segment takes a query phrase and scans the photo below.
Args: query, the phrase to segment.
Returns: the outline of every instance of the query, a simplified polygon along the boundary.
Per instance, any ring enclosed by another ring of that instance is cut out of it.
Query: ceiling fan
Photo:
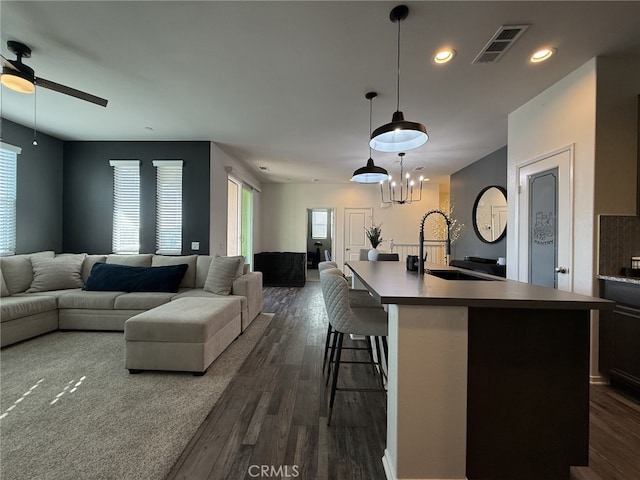
[[[35,76],[34,70],[22,62],[22,58],[31,58],[31,49],[26,45],[20,42],[14,41],[7,41],[7,48],[18,57],[14,60],[9,60],[2,56],[3,67],[0,82],[1,83],[11,89],[23,93],[33,93],[36,86],[45,88],[105,107],[106,107],[108,100],[87,93],[58,83]]]

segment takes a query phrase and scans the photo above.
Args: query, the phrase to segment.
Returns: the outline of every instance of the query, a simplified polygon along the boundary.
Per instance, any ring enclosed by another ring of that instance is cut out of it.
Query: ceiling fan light
[[[402,111],[396,111],[393,116],[392,121],[374,130],[371,136],[370,145],[373,149],[383,152],[400,152],[416,148],[424,144],[429,139],[425,126],[417,122],[405,121]]]
[[[3,67],[2,75],[0,78],[0,83],[5,86],[15,91],[22,93],[33,93],[35,90],[34,78],[27,73],[12,69],[7,67]]]
[[[372,158],[368,158],[367,165],[356,170],[350,180],[359,183],[378,183],[388,179],[389,178],[388,173],[384,168],[374,165]]]

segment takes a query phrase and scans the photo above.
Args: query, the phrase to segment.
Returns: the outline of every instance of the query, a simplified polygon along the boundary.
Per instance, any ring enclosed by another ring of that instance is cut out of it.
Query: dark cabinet
[[[254,254],[254,270],[259,271],[263,273],[263,286],[296,287],[304,287],[306,279],[306,253],[302,252],[263,252]]]
[[[612,385],[627,388],[640,395],[640,284],[605,280],[601,280],[601,297],[616,301],[616,308],[611,311],[601,311],[600,316],[600,329],[599,333],[600,351],[599,369],[602,374],[609,378]]]

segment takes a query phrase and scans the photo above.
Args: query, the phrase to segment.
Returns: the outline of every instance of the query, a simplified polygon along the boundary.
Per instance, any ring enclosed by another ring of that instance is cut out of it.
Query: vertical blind
[[[127,254],[134,254],[139,253],[140,247],[140,162],[136,160],[111,160],[110,165],[114,167],[113,186],[113,228],[112,247],[114,253]]]
[[[0,146],[0,256],[13,255],[16,250],[16,209],[17,187],[17,155],[21,152],[21,148],[2,143]]]
[[[174,255],[181,255],[182,249],[182,160],[154,160],[153,164],[156,169],[156,244],[157,254]]]

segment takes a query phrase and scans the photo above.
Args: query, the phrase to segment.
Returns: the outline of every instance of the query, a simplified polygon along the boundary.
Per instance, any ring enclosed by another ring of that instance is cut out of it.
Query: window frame
[[[156,169],[156,197],[155,212],[156,254],[167,255],[182,255],[183,246],[183,160],[153,160],[153,165]],[[176,229],[180,231],[176,238]]]
[[[22,151],[21,147],[16,146],[2,142],[0,142],[0,251],[0,256],[8,256],[15,255],[16,251],[17,225],[17,204],[18,156]]]
[[[141,201],[141,177],[139,160],[110,160],[110,166],[114,168],[113,175],[113,200],[112,211],[113,217],[112,250],[114,254],[140,254],[141,217],[140,213]],[[127,184],[126,179],[136,178],[137,185],[133,183]],[[137,233],[137,242],[133,242],[133,238]],[[135,235],[130,233],[135,229]],[[129,228],[124,228],[127,223]]]

